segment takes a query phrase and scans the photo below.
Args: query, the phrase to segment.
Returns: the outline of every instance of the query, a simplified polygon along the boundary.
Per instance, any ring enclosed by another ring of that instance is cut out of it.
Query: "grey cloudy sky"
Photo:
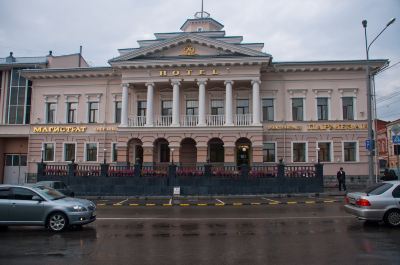
[[[244,35],[244,42],[265,42],[265,52],[270,53],[276,61],[340,60],[355,59],[365,59],[364,30],[360,22],[364,19],[368,19],[368,36],[370,42],[393,16],[398,20],[387,29],[370,49],[370,59],[388,59],[394,64],[400,61],[400,0],[213,0],[205,0],[204,7],[212,17],[224,25],[227,35]],[[37,0],[33,1],[15,0],[0,0],[0,57],[6,57],[12,50],[15,56],[34,56],[45,55],[52,49],[54,55],[58,55],[79,52],[79,45],[83,45],[83,56],[94,66],[107,65],[108,60],[118,55],[117,48],[137,47],[137,40],[154,38],[153,32],[177,32],[187,18],[192,18],[194,13],[200,10],[202,0],[56,0]],[[400,63],[376,76],[376,89],[378,97],[378,117],[390,120],[400,119],[400,109],[395,105],[400,99]]]

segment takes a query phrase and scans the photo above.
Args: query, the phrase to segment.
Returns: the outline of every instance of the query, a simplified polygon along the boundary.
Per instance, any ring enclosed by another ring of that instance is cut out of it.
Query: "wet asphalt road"
[[[400,264],[400,229],[389,228],[383,225],[365,224],[348,215],[343,211],[342,203],[327,203],[311,204],[289,204],[210,207],[164,207],[160,206],[146,207],[133,207],[128,205],[116,206],[99,206],[97,212],[98,220],[94,223],[86,226],[81,230],[72,230],[57,234],[49,232],[39,227],[12,227],[7,231],[0,231],[0,264],[50,264],[192,264],[377,264]]]

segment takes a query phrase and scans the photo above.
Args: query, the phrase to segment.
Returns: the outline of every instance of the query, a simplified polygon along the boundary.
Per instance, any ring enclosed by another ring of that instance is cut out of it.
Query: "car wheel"
[[[399,226],[400,224],[400,211],[398,210],[390,210],[385,214],[384,221],[387,225],[392,226]]]
[[[51,214],[48,219],[47,225],[49,229],[55,232],[60,232],[66,229],[68,225],[68,220],[64,213],[58,212]]]

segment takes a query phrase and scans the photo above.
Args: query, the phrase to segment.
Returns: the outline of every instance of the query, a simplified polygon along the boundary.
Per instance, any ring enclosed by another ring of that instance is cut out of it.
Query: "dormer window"
[[[203,28],[202,27],[198,27],[197,30],[199,32],[203,31]]]

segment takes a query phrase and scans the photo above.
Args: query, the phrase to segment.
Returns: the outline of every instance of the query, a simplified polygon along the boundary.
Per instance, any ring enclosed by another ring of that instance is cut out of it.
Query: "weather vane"
[[[195,15],[196,18],[206,18],[210,17],[210,14],[208,12],[204,11],[203,4],[203,0],[201,2],[201,12],[196,12]]]

